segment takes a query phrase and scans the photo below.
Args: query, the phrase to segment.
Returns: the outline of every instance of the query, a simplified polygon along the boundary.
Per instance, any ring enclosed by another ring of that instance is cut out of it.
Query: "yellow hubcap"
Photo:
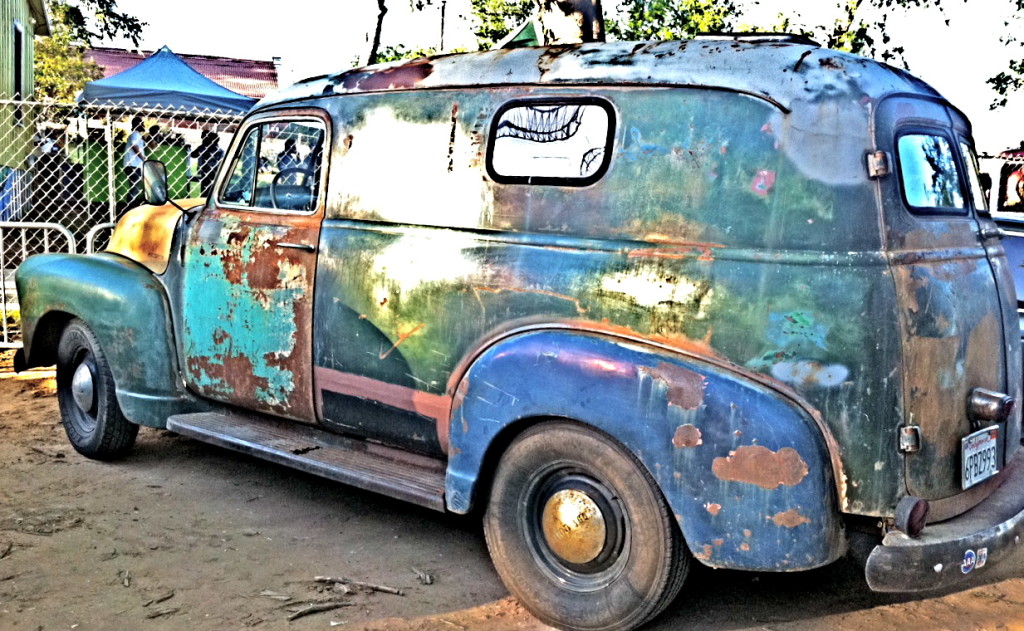
[[[585,564],[597,558],[604,548],[606,537],[606,529],[605,518],[597,504],[586,493],[572,489],[566,489],[557,492],[549,498],[543,509],[542,520],[543,532],[549,548],[562,559],[572,564]]]

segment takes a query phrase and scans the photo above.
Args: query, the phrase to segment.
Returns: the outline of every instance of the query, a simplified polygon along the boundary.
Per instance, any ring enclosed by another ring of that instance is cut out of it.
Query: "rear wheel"
[[[58,346],[57,367],[57,394],[63,424],[72,446],[80,453],[93,459],[108,460],[122,457],[130,451],[136,439],[138,427],[123,416],[116,399],[113,379],[107,359],[93,332],[84,321],[75,318],[65,327]]]
[[[661,612],[678,593],[687,572],[690,557],[653,479],[632,454],[603,434],[572,423],[552,421],[527,430],[510,445],[498,467],[484,521],[486,540],[497,570],[512,593],[539,619],[558,628],[590,631],[635,628]]]

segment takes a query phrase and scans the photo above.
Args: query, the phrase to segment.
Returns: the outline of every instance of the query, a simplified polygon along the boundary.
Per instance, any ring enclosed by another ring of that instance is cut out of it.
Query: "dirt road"
[[[544,629],[510,598],[491,567],[477,520],[437,514],[211,447],[161,431],[143,429],[132,457],[112,465],[89,461],[70,449],[59,422],[51,374],[38,372],[27,377],[0,372],[0,630],[115,630],[338,629],[384,631],[467,631]],[[843,561],[823,570],[793,575],[749,574],[696,569],[678,602],[649,629],[786,630],[895,628],[901,631],[1024,629],[1024,554],[989,571],[985,585],[964,592],[911,598],[871,594],[854,564]],[[342,596],[348,606],[287,621],[294,608]],[[362,589],[315,582],[321,575],[401,589],[403,596]],[[434,579],[423,585],[416,570]]]

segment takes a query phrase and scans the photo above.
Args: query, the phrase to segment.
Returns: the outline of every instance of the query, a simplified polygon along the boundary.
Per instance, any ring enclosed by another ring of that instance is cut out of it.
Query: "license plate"
[[[962,488],[967,489],[991,477],[997,473],[997,457],[998,427],[989,427],[962,438]]]

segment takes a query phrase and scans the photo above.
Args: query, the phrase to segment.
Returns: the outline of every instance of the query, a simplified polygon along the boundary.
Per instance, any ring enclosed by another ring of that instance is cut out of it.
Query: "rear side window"
[[[611,144],[614,133],[614,112],[607,102],[596,99],[566,99],[562,100],[540,100],[515,102],[500,109],[493,121],[488,146],[488,170],[493,180],[504,183],[547,184],[583,186],[597,181],[606,171],[611,154]]]
[[[954,152],[950,143],[944,136],[920,133],[910,133],[900,137],[898,141],[898,150],[902,187],[906,203],[913,211],[922,212],[965,213],[966,205]]]

